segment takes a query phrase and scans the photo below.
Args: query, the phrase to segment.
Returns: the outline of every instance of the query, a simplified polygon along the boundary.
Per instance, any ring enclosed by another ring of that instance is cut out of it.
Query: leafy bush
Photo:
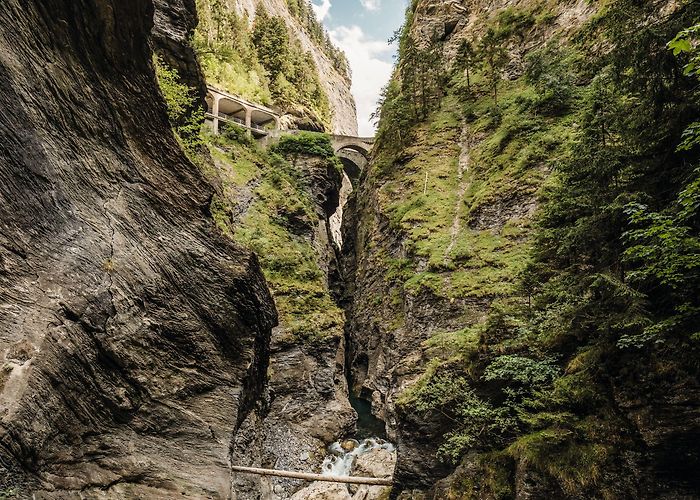
[[[512,382],[539,388],[545,384],[550,383],[556,378],[559,373],[559,369],[551,359],[546,359],[540,361],[516,355],[504,355],[496,358],[487,368],[484,375],[484,379],[488,381],[498,380]]]
[[[282,136],[279,142],[271,148],[275,152],[282,155],[294,155],[305,154],[329,159],[335,156],[334,150],[329,136],[326,134],[302,131],[297,134],[291,134]]]
[[[252,146],[255,142],[248,131],[243,127],[232,123],[220,122],[219,126],[220,128],[220,136],[224,138],[225,140],[234,141],[241,144]]]
[[[435,412],[453,422],[455,429],[445,435],[443,444],[439,447],[439,452],[443,459],[454,463],[469,449],[500,441],[502,437],[517,428],[517,421],[509,409],[502,406],[494,406],[477,395],[466,377],[445,371],[441,372],[428,372],[417,386],[403,394],[398,403],[407,410],[413,410],[423,414]]]
[[[204,112],[199,103],[196,89],[183,84],[176,69],[170,67],[155,55],[153,61],[159,86],[166,103],[171,125],[187,155],[194,161],[204,144],[201,133],[204,120]]]
[[[692,76],[700,79],[700,22],[680,32],[668,45],[669,49],[672,50],[675,56],[679,56],[683,55],[687,57],[687,62],[684,66],[684,75],[688,76]],[[700,145],[700,121],[696,121],[688,126],[686,130],[683,134],[683,140],[678,149],[682,151],[688,151]]]
[[[665,293],[664,302],[667,308],[667,316],[647,325],[642,332],[636,335],[622,337],[618,343],[621,347],[640,346],[651,341],[662,342],[672,334],[683,332],[700,341],[700,298],[700,237],[697,230],[697,222],[700,218],[700,168],[672,205],[665,212],[654,212],[642,204],[632,203],[625,208],[633,228],[623,234],[627,247],[624,254],[624,261],[635,266],[629,274],[630,281],[644,289],[662,289]]]

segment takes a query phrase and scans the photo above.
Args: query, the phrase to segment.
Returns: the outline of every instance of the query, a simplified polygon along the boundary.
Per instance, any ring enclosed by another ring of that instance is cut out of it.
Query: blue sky
[[[312,0],[317,15],[327,28],[335,44],[346,52],[353,74],[353,93],[357,102],[359,131],[360,135],[374,135],[374,126],[370,122],[369,116],[375,110],[378,97],[381,89],[389,79],[394,62],[393,57],[395,49],[388,45],[387,41],[403,22],[405,10],[409,0]]]

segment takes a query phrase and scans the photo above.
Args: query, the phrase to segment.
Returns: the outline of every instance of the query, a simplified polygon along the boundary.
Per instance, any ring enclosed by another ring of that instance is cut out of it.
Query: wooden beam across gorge
[[[331,476],[318,474],[306,473],[249,467],[235,466],[231,466],[232,471],[237,472],[259,475],[281,477],[295,479],[300,479],[310,481],[332,482],[337,483],[392,486],[393,482],[391,479],[385,478],[358,477],[348,476]]]

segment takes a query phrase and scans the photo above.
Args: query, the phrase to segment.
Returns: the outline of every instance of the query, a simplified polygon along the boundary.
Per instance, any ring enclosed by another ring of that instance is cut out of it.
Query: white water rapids
[[[392,453],[396,450],[393,444],[378,438],[368,438],[360,442],[351,439],[340,442],[335,442],[328,447],[329,454],[324,460],[322,464],[322,474],[330,476],[347,476],[351,475],[352,468],[357,457],[378,449],[383,449]],[[355,445],[348,451],[343,446],[344,443],[349,449],[348,443],[352,443]]]

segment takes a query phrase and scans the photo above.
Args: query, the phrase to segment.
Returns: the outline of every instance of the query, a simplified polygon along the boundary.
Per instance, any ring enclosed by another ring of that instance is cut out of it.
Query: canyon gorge
[[[378,500],[594,498],[700,499],[700,331],[700,3],[683,0],[411,0],[393,42],[398,50],[392,77],[380,95],[375,138],[359,138],[349,63],[305,0],[2,0],[0,12],[0,499],[95,499]],[[358,485],[245,473],[239,467],[389,480],[390,485]],[[212,89],[268,111],[275,118],[253,130],[242,107],[222,111],[212,105]]]

